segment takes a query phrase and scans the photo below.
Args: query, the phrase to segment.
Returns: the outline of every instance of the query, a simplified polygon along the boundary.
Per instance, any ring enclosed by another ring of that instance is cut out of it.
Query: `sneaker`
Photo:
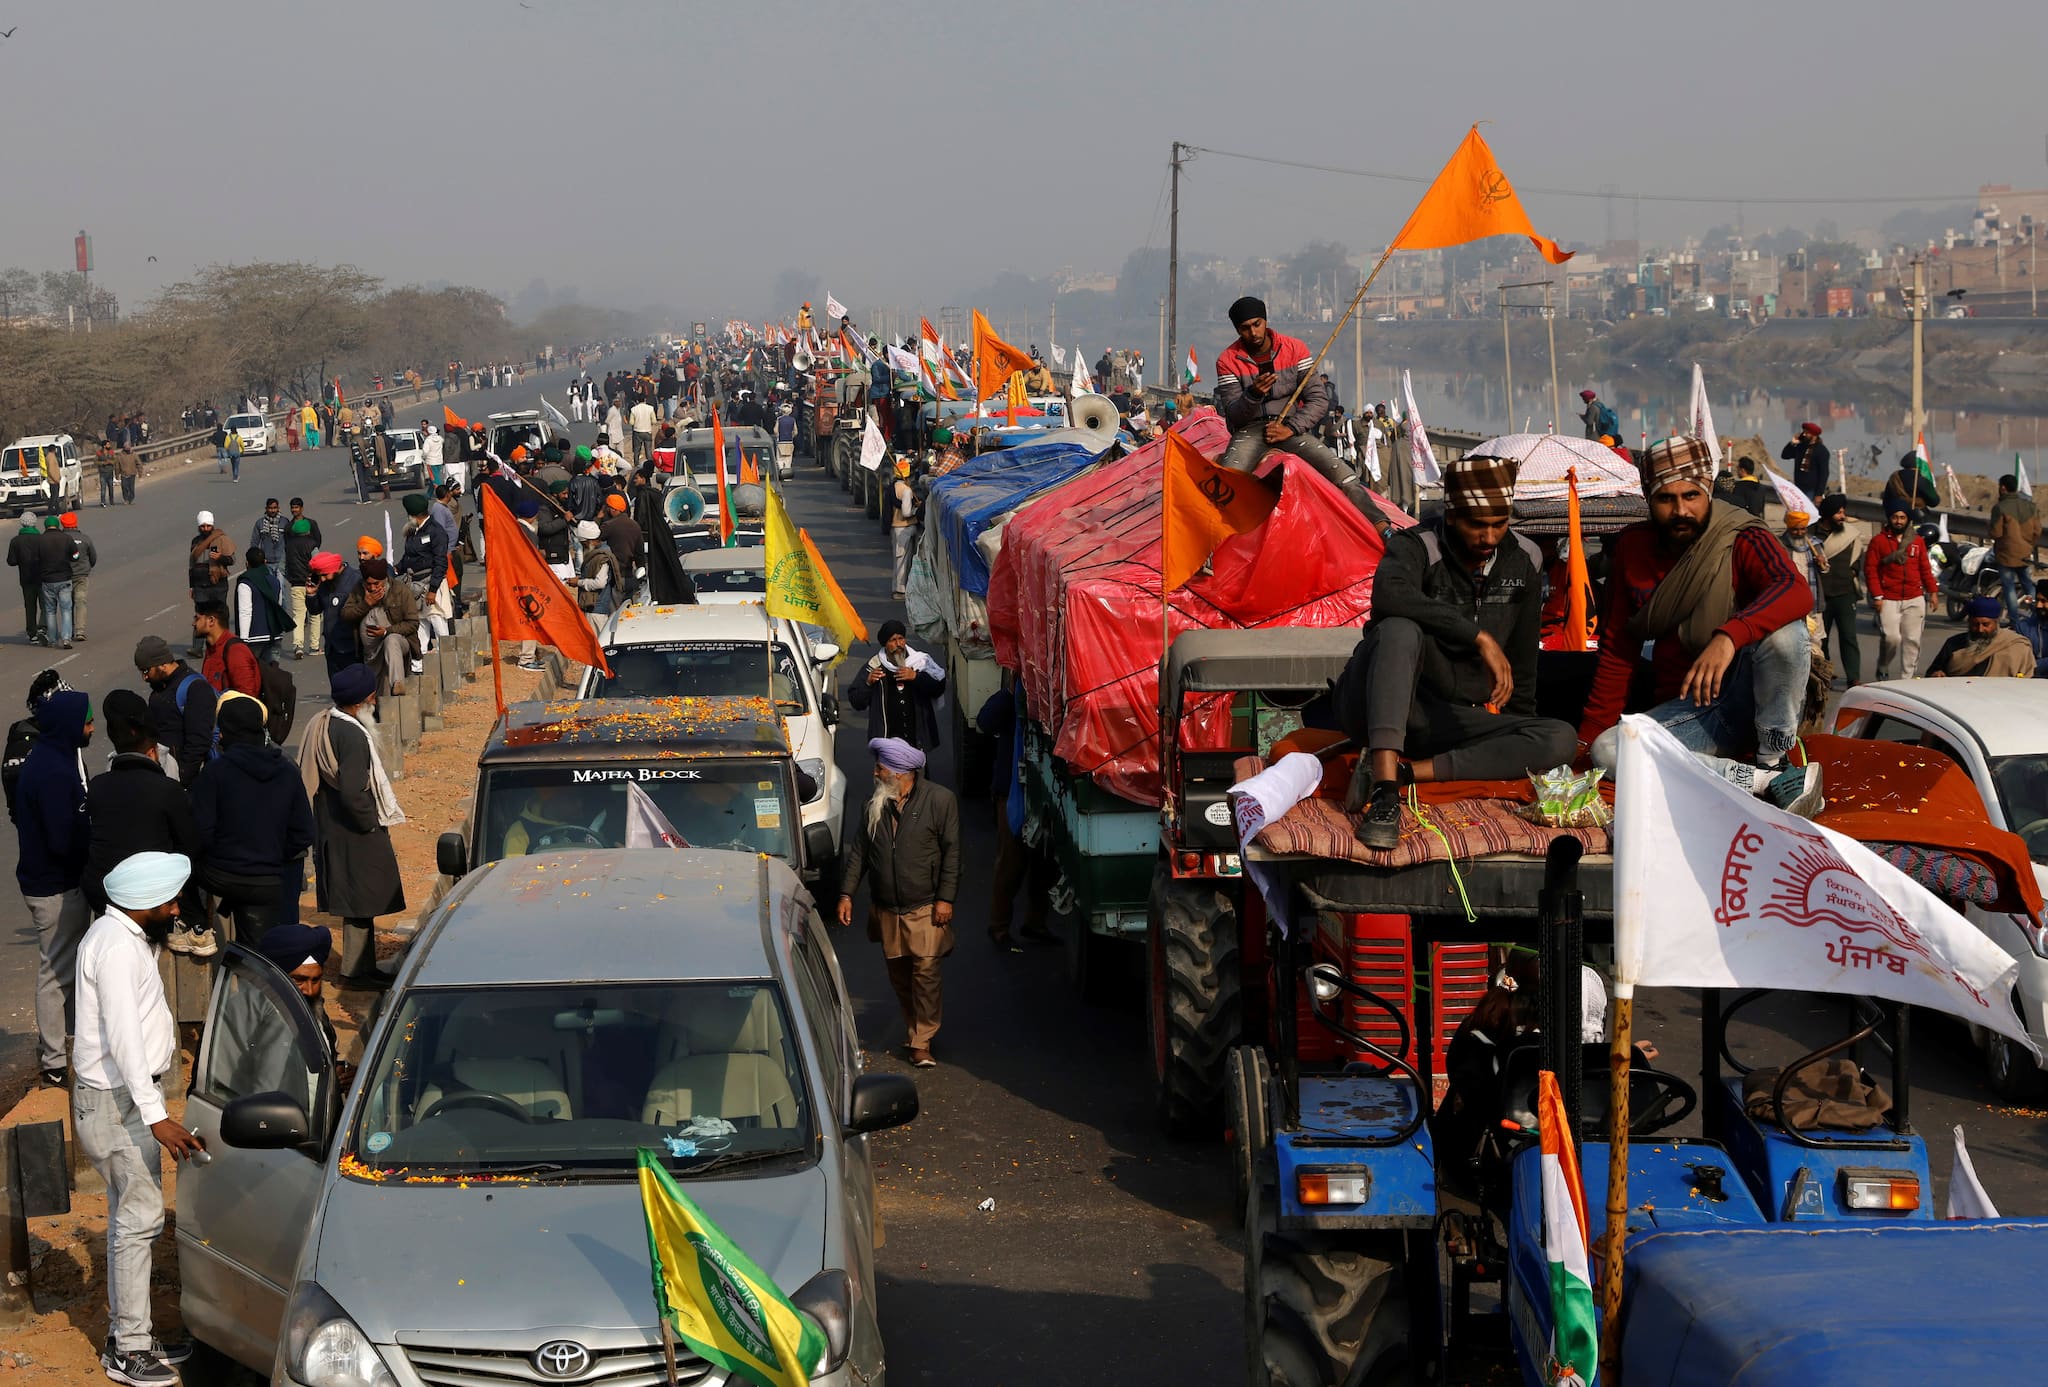
[[[914,1067],[923,1069],[936,1067],[936,1061],[928,1048],[908,1047],[910,1061]]]
[[[1759,793],[1775,805],[1794,815],[1811,819],[1824,808],[1823,779],[1822,767],[1815,762],[1804,766],[1785,768],[1771,778]]]
[[[149,1351],[166,1364],[177,1366],[189,1361],[195,1349],[190,1340],[176,1340],[168,1341],[152,1338]],[[103,1357],[110,1356],[115,1352],[113,1338],[110,1333],[106,1341]]]
[[[1364,847],[1389,851],[1397,845],[1400,835],[1400,803],[1398,787],[1391,781],[1374,784],[1363,818],[1354,831],[1354,837]]]
[[[546,667],[544,663],[538,660],[528,661],[522,660],[517,663],[517,668],[530,672],[543,672]]]
[[[187,951],[194,958],[209,958],[218,954],[218,937],[216,931],[210,927],[189,931],[189,943]]]
[[[47,1068],[40,1071],[40,1080],[46,1087],[59,1088],[65,1087],[68,1075],[66,1069],[59,1067],[57,1068]]]
[[[130,1387],[172,1387],[180,1381],[174,1369],[151,1351],[139,1350],[127,1352],[110,1351],[102,1355],[101,1363],[107,1377],[114,1382],[126,1384]]]
[[[185,955],[193,954],[194,947],[194,931],[181,919],[174,922],[166,940],[166,945],[172,952]]]

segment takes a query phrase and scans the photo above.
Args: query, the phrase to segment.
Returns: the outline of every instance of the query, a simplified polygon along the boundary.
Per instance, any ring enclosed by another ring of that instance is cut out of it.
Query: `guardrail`
[[[209,427],[158,439],[153,439],[134,452],[144,463],[210,448],[213,429]],[[415,390],[409,386],[396,386],[348,397],[350,405],[409,397],[416,403],[433,390],[430,382]],[[266,424],[280,428],[289,410],[278,409],[265,412]]]

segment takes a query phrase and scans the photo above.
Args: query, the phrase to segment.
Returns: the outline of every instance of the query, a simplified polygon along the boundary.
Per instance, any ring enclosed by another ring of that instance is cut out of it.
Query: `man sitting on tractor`
[[[1303,459],[1347,496],[1362,514],[1378,523],[1381,513],[1337,456],[1315,436],[1331,405],[1323,379],[1311,375],[1302,383],[1313,358],[1303,341],[1270,330],[1263,301],[1248,295],[1233,302],[1228,313],[1238,338],[1217,357],[1214,403],[1233,435],[1220,461],[1221,466],[1251,474],[1268,451],[1278,448]]]
[[[1340,726],[1363,747],[1352,798],[1364,801],[1366,814],[1355,835],[1368,848],[1395,847],[1400,831],[1400,786],[1403,781],[1511,779],[1570,761],[1574,746],[1570,725],[1535,715],[1536,664],[1543,592],[1541,561],[1533,543],[1509,530],[1516,463],[1496,458],[1470,455],[1451,464],[1445,474],[1445,511],[1441,521],[1394,532],[1375,573],[1371,619],[1335,691]]]
[[[1647,711],[1732,784],[1800,812],[1811,812],[1819,800],[1818,767],[1794,768],[1791,764],[1811,667],[1811,647],[1804,619],[1813,607],[1812,591],[1786,549],[1758,517],[1709,495],[1713,464],[1703,441],[1679,436],[1652,445],[1644,461],[1650,516],[1613,536],[1598,659],[1578,737],[1597,765],[1613,770],[1622,712]]]

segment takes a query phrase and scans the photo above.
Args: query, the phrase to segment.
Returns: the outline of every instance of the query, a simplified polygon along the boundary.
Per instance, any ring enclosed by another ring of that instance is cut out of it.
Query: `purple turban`
[[[869,745],[878,762],[884,769],[897,774],[909,773],[924,770],[927,760],[923,752],[901,738],[884,737],[871,739]]]

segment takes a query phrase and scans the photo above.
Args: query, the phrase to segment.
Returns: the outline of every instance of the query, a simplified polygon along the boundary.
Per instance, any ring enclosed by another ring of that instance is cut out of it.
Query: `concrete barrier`
[[[446,653],[438,647],[424,657],[422,673],[414,676],[410,686],[418,699],[423,728],[436,731],[442,726],[443,690],[442,668]]]
[[[379,717],[368,724],[378,755],[388,777],[394,781],[403,778],[404,746],[399,733],[396,719],[399,715],[393,705],[406,703],[404,698],[384,698],[379,700]]]
[[[408,748],[417,744],[422,731],[418,696],[409,693],[402,696],[387,696],[380,699],[379,718],[382,725],[391,729],[392,734],[402,747]]]

